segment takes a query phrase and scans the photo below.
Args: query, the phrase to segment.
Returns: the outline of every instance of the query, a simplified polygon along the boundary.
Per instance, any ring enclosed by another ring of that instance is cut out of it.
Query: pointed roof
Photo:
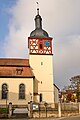
[[[30,35],[30,37],[44,38],[49,38],[49,37],[48,33],[44,30],[42,28],[42,19],[40,15],[39,14],[39,8],[37,8],[37,15],[35,17],[35,30],[32,31]]]

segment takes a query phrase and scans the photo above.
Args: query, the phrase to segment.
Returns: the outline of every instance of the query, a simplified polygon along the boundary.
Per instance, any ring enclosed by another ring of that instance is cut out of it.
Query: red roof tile
[[[27,78],[31,77],[30,78],[32,77],[33,79],[34,76],[32,72],[31,68],[29,64],[29,59],[10,59],[6,58],[8,59],[1,58],[0,61],[0,77],[29,77]]]
[[[10,58],[0,58],[0,66],[5,66],[3,65],[8,66],[10,65],[11,66],[29,66],[29,59],[22,59]]]

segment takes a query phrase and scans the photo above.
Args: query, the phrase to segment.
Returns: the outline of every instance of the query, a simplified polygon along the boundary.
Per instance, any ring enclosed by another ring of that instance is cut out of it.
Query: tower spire
[[[49,36],[47,32],[46,31],[42,29],[42,19],[39,12],[39,2],[36,2],[37,8],[37,15],[35,17],[35,30],[32,31],[30,35],[31,37],[35,37],[39,38],[43,37],[44,38],[48,38]]]
[[[35,29],[38,29],[36,28],[41,29],[42,27],[42,19],[40,15],[39,14],[39,2],[36,2],[37,6],[37,14],[35,18]]]
[[[39,15],[39,2],[36,2],[37,6],[37,15]]]
[[[37,15],[39,15],[39,8],[37,8]]]

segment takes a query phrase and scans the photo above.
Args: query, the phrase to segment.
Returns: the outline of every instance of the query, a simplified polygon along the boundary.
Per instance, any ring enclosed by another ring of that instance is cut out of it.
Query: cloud
[[[8,10],[8,11],[11,16],[11,18],[8,26],[9,28],[9,34],[6,36],[4,45],[5,51],[6,58],[7,57],[28,57],[28,49],[27,51],[28,38],[32,28],[31,29],[32,24],[31,26],[33,18],[31,18],[29,10],[29,8],[31,1],[29,4],[29,2],[25,0],[21,1],[23,0],[18,0],[16,3],[16,5],[9,9]]]
[[[40,8],[40,14],[42,17],[43,27],[49,34],[51,36],[54,38],[53,41],[53,48],[54,56],[53,60],[54,66],[54,77],[55,81],[58,85],[60,87],[64,86],[64,85],[69,83],[69,78],[73,76],[74,75],[79,74],[80,68],[80,57],[79,52],[80,48],[79,44],[80,44],[80,6],[80,0],[43,0],[38,0]],[[9,34],[6,36],[4,45],[6,57],[28,57],[28,53],[27,44],[30,33],[34,28],[34,18],[36,14],[36,0],[18,0],[16,3],[16,5],[9,9],[9,13],[11,14],[12,18],[10,18],[10,21],[8,26],[9,28]]]
[[[80,47],[80,36],[69,36],[65,38],[64,37],[65,42],[63,42],[62,38],[59,38],[60,41],[59,42],[57,38],[56,41],[54,45],[54,76],[56,81],[55,81],[59,86],[63,87],[63,85],[65,85],[69,84],[69,80],[71,77],[72,76],[79,75],[80,73],[80,53],[79,55]]]

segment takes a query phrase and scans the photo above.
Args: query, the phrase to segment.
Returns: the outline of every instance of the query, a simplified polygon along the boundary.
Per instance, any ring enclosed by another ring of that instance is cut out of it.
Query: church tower
[[[30,35],[30,37],[28,37],[28,41],[29,55],[30,66],[31,66],[33,73],[35,77],[33,86],[33,92],[34,90],[33,96],[33,100],[39,102],[44,101],[48,102],[52,102],[53,104],[54,100],[54,96],[53,79],[53,62],[52,45],[52,39],[45,30],[42,29],[42,19],[40,15],[39,14],[39,8],[37,8],[37,15],[35,17],[35,30],[32,31]]]

